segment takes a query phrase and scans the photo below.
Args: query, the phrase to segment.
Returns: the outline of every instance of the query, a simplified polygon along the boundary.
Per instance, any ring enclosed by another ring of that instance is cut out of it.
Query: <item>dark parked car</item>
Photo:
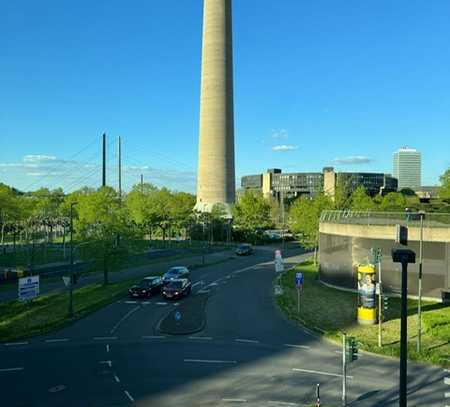
[[[151,277],[147,277],[142,280],[138,285],[133,285],[129,290],[129,296],[136,298],[146,298],[152,295],[160,293],[163,285],[161,277],[157,276],[153,276]]]
[[[253,247],[249,244],[241,244],[241,245],[237,247],[236,252],[235,250],[236,255],[249,255],[253,253]]]
[[[164,286],[162,290],[162,294],[165,298],[170,299],[176,299],[190,294],[191,290],[191,283],[189,279],[185,278],[181,279],[171,280],[167,285]]]
[[[188,268],[184,266],[174,266],[169,269],[163,276],[162,281],[163,279],[163,284],[167,284],[171,281],[178,279],[185,278],[189,278],[190,276],[190,272]]]

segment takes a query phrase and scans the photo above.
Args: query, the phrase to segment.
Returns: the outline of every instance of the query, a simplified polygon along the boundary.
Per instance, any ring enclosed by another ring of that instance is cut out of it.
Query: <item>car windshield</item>
[[[151,280],[143,280],[139,283],[139,287],[144,288],[146,288],[150,286],[151,284]]]
[[[183,282],[179,281],[175,281],[169,284],[170,289],[171,288],[177,289],[182,288]]]

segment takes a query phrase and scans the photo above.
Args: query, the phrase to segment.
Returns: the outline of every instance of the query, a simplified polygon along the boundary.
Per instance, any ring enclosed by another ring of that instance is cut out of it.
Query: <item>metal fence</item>
[[[416,212],[382,212],[374,211],[340,210],[324,210],[321,214],[320,222],[329,223],[349,224],[372,225],[397,225],[397,224],[420,227],[421,219],[421,214]],[[424,227],[435,228],[450,228],[450,213],[425,213],[423,223]]]

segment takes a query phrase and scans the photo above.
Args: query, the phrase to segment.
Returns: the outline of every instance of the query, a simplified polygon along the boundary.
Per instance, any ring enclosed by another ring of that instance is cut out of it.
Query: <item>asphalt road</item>
[[[314,404],[316,384],[320,383],[322,406],[340,406],[341,379],[339,347],[317,338],[313,335],[294,326],[282,316],[274,305],[273,288],[274,271],[272,250],[259,249],[254,255],[193,271],[193,280],[195,285],[192,296],[175,302],[168,302],[158,298],[136,301],[125,298],[55,334],[0,346],[0,405],[7,407],[58,407],[177,406],[300,406]],[[364,354],[348,369],[348,406],[397,406],[398,361]],[[444,393],[450,390],[444,383],[445,372],[439,368],[409,364],[409,406],[445,407]],[[180,310],[181,318],[173,323],[177,336],[161,331],[162,322],[176,310]],[[180,334],[185,320],[200,321],[201,331]],[[297,251],[289,252],[286,265],[293,265],[304,257]],[[198,296],[206,296],[208,301],[197,301]]]

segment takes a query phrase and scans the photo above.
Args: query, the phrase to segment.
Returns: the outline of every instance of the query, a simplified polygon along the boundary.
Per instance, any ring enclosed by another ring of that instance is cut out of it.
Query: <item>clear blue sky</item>
[[[436,184],[441,173],[450,166],[450,1],[380,0],[339,2],[332,0],[234,0],[234,19],[236,155],[237,177],[275,167],[288,171],[320,171],[324,165],[334,165],[340,170],[392,172],[392,152],[402,146],[415,147],[423,153],[423,184]],[[90,1],[18,1],[2,1],[0,20],[0,180],[21,188],[33,189],[43,185],[72,189],[84,183],[96,185],[100,179],[98,168],[100,134],[105,131],[109,137],[109,166],[114,167],[114,137],[122,135],[126,185],[138,181],[141,171],[147,180],[182,190],[194,191],[197,152],[201,50],[202,0]],[[111,173],[108,180],[115,183],[117,176]]]

